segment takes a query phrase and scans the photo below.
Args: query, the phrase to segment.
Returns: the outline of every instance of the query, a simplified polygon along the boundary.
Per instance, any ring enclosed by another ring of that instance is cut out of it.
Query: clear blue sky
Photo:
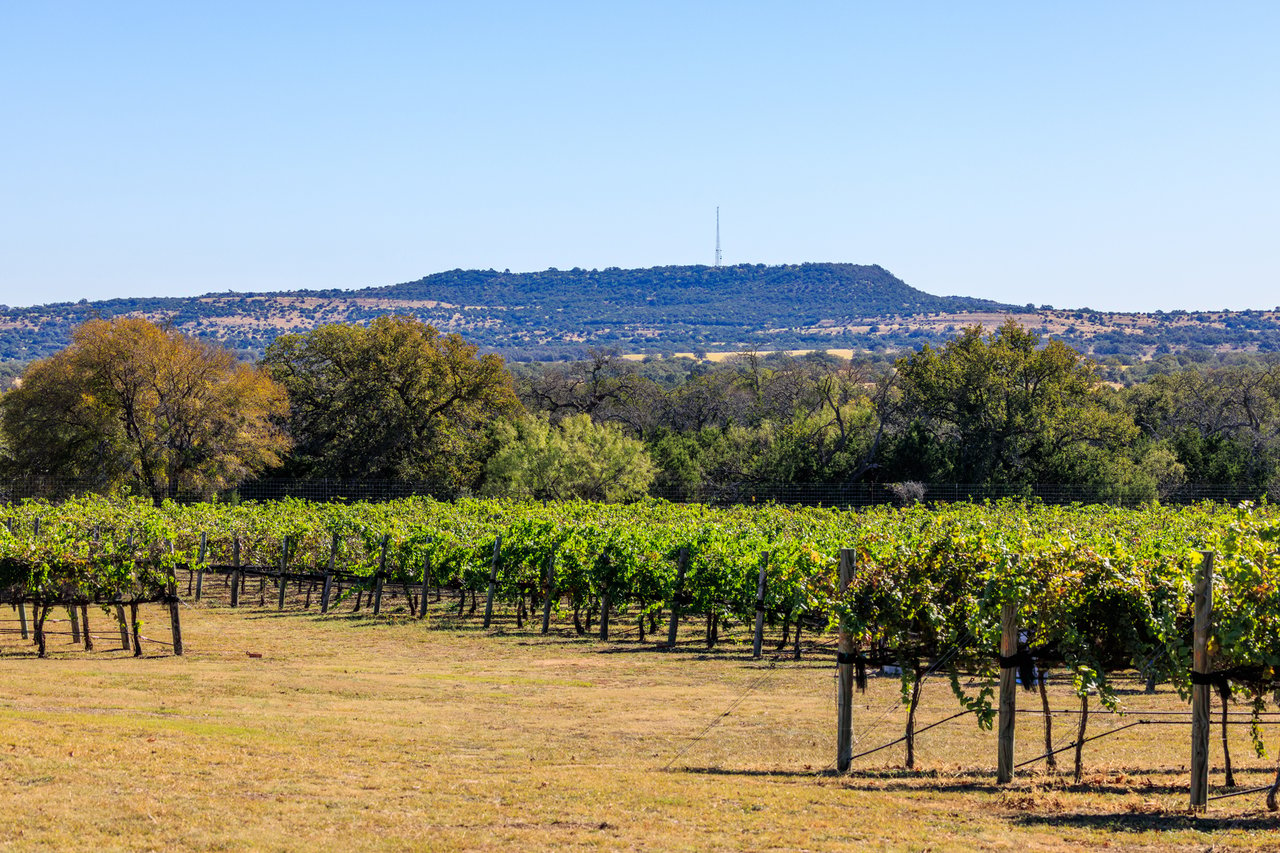
[[[567,3],[5,2],[0,22],[0,302],[18,305],[85,298],[384,285],[454,268],[632,267],[713,262],[715,207],[720,205],[725,263],[875,262],[926,291],[1097,309],[1270,308],[1280,302],[1280,2]]]

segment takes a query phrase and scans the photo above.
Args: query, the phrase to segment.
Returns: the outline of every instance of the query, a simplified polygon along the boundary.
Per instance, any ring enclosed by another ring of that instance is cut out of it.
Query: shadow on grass
[[[511,638],[526,646],[570,645],[574,646],[597,645],[598,654],[678,655],[694,660],[737,660],[746,664],[784,664],[793,669],[828,669],[834,665],[832,648],[820,645],[804,647],[801,661],[793,660],[791,651],[777,652],[768,647],[760,659],[753,658],[749,646],[727,643],[709,650],[701,640],[689,640],[672,647],[661,641],[639,642],[637,636],[617,635],[606,641],[600,640],[596,631],[578,635],[571,626],[554,626],[548,635],[541,634],[537,619],[532,626],[517,627],[513,616],[494,617],[489,628],[483,628],[482,616],[433,613],[422,619],[405,609],[383,610],[376,618],[367,606],[358,611],[333,609],[322,615],[317,608],[308,609],[293,607],[277,610],[269,604],[260,606],[254,603],[236,608],[246,621],[289,619],[301,617],[339,623],[354,628],[370,629],[392,624],[420,623],[433,630]]]
[[[736,777],[835,779],[841,781],[848,789],[874,791],[954,792],[1002,791],[993,783],[979,778],[961,777],[942,777],[928,771],[923,772],[892,768],[863,771],[853,774],[841,774],[831,768],[815,770],[782,770],[730,769],[710,767],[673,767],[669,772]]]
[[[82,661],[87,659],[97,663],[126,662],[136,660],[156,660],[176,657],[169,651],[145,652],[140,656],[135,656],[132,651],[116,648],[96,649],[89,651],[81,648],[73,649],[51,649],[46,658],[40,658],[36,649],[32,647],[30,651],[18,649],[0,649],[0,658],[9,661],[22,661],[27,660],[43,664],[54,661]]]
[[[766,770],[752,769],[731,769],[708,767],[673,767],[664,772],[720,776],[740,777],[777,778],[836,778],[840,775],[833,769],[805,770],[779,769]]]
[[[1212,817],[1170,812],[1133,812],[1129,813],[1073,813],[1043,814],[1025,813],[1012,816],[1011,822],[1022,827],[1047,827],[1088,829],[1117,833],[1138,833],[1156,831],[1189,830],[1208,832],[1227,830],[1274,830],[1280,827],[1280,814]]]
[[[932,770],[918,771],[896,767],[860,770],[841,775],[832,769],[739,769],[712,767],[686,766],[671,768],[668,772],[730,777],[793,778],[836,778],[848,789],[885,792],[920,792],[1018,794],[1027,790],[1024,786],[1005,787],[994,783],[994,774],[973,773],[954,775]],[[1154,770],[1137,772],[1130,781],[1103,778],[1076,784],[1064,776],[1022,777],[1021,782],[1032,784],[1037,792],[1042,794],[1121,795],[1128,794],[1151,795],[1187,795],[1186,779],[1157,783],[1150,781],[1151,776],[1174,774],[1185,777],[1185,772]],[[1275,824],[1280,827],[1280,817],[1276,817]],[[1266,795],[1258,792],[1259,799]]]

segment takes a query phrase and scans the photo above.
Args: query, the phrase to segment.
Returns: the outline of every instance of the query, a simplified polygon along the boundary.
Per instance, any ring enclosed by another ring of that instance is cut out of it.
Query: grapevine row
[[[263,503],[177,505],[85,497],[54,505],[33,500],[0,509],[0,585],[9,600],[102,602],[140,600],[170,586],[178,565],[227,564],[235,542],[246,565],[280,566],[286,540],[289,570],[323,572],[334,547],[341,568],[369,577],[377,571],[385,542],[388,582],[429,583],[466,592],[487,589],[496,541],[501,536],[494,590],[499,603],[555,594],[555,607],[581,609],[605,601],[619,613],[654,618],[680,596],[681,610],[739,624],[753,620],[758,607],[776,616],[821,618],[830,629],[841,623],[852,633],[861,664],[899,664],[907,699],[923,674],[944,661],[958,699],[988,726],[993,716],[990,688],[962,689],[960,672],[996,677],[1002,605],[1015,604],[1027,658],[1066,670],[1082,697],[1093,691],[1114,708],[1113,674],[1136,669],[1189,695],[1191,592],[1202,549],[1215,553],[1217,578],[1213,648],[1216,662],[1260,709],[1276,696],[1275,668],[1280,667],[1280,519],[1270,506],[1062,507],[1015,503],[854,511],[770,506],[720,509],[655,501],[629,505],[412,498],[376,504],[322,504],[293,500]],[[856,567],[847,590],[837,592],[836,563],[840,549],[851,549]],[[761,559],[768,559],[765,595],[758,603],[756,585]],[[679,553],[688,559],[683,582],[676,588]]]

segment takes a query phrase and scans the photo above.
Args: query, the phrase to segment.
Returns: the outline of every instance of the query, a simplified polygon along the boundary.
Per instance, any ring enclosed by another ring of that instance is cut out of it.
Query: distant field
[[[672,653],[625,638],[605,645],[564,632],[545,638],[506,623],[492,637],[465,623],[310,614],[202,606],[182,610],[187,655],[176,659],[157,644],[140,660],[119,652],[100,610],[91,612],[99,651],[87,654],[56,637],[52,660],[39,661],[17,634],[0,633],[0,792],[6,802],[0,848],[18,850],[346,849],[935,850],[1243,850],[1280,848],[1280,820],[1264,810],[1261,793],[1212,803],[1207,818],[1186,816],[1186,726],[1140,727],[1085,747],[1085,785],[1035,772],[1003,790],[993,784],[995,737],[963,718],[919,735],[920,773],[903,772],[901,745],[855,761],[855,776],[830,776],[835,708],[830,654],[756,662],[733,641],[708,654],[690,622],[687,643]],[[903,718],[896,679],[874,677],[855,711],[856,752],[898,736]],[[1275,764],[1255,757],[1242,726],[1233,730],[1233,754],[1242,786],[1269,783]],[[944,679],[928,681],[919,718],[923,725],[950,715],[956,707]],[[1043,741],[1038,719],[1019,720],[1019,759],[1034,757]],[[1145,698],[1136,689],[1124,699],[1137,707],[1186,710],[1170,692]],[[144,611],[144,635],[167,639],[167,618],[158,607]],[[1054,707],[1076,707],[1061,684],[1053,690]],[[1063,717],[1054,736],[1069,743],[1071,724]],[[1116,725],[1114,718],[1097,717],[1091,734]],[[1215,763],[1210,784],[1222,785],[1222,771]]]
[[[740,351],[727,351],[723,352],[707,352],[704,360],[715,363],[722,363],[744,353]],[[797,349],[799,350],[763,351],[756,351],[760,355],[766,355],[778,352],[797,357],[807,355],[818,351],[813,349]],[[831,349],[822,351],[845,359],[852,359],[855,353],[853,349]],[[632,361],[641,361],[648,357],[645,353],[622,355],[624,359]],[[692,352],[674,352],[672,357],[683,358],[694,358],[698,357]]]

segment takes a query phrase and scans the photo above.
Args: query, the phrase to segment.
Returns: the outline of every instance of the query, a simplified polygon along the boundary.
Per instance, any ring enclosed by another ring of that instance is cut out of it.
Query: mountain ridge
[[[335,322],[366,322],[379,314],[404,313],[462,335],[482,348],[518,360],[548,360],[580,357],[595,347],[629,353],[656,353],[782,349],[899,350],[945,341],[967,325],[995,326],[1010,316],[1043,336],[1056,338],[1097,356],[1149,357],[1160,352],[1199,347],[1253,351],[1280,351],[1280,314],[1259,311],[1128,314],[1014,305],[970,297],[933,295],[907,284],[879,265],[810,262],[801,264],[675,265],[639,269],[605,268],[522,272],[454,269],[407,282],[349,290],[326,289],[242,293],[224,292],[192,297],[125,298],[0,309],[0,362],[21,362],[49,355],[67,344],[72,328],[91,317],[142,316],[168,323],[188,334],[215,339],[247,356],[257,356],[277,336]]]

